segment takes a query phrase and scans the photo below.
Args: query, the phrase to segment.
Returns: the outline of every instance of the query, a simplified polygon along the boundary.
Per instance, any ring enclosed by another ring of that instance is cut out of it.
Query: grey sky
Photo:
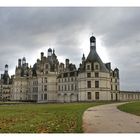
[[[81,61],[81,57],[84,52],[87,57],[89,49],[89,38],[93,32],[95,38],[100,39],[102,48],[106,50],[109,60],[112,64],[113,68],[118,67],[120,70],[120,84],[122,90],[140,90],[140,8],[83,8],[78,8],[0,8],[0,71],[2,72],[6,63],[9,65],[9,70],[11,74],[14,74],[14,70],[17,63],[18,58],[25,56],[30,65],[32,65],[35,63],[36,59],[40,57],[40,52],[43,51],[47,56],[47,49],[50,47],[55,49],[56,54],[60,60],[64,62],[66,58],[69,58],[72,63],[76,63],[78,67],[78,65]],[[88,42],[83,47],[82,42]],[[104,62],[106,62],[102,56],[100,56]]]

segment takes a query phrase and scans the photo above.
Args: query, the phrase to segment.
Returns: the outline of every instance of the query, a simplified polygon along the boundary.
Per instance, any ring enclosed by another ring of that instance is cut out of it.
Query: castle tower
[[[18,59],[18,67],[21,67],[21,59]]]
[[[5,68],[5,73],[8,74],[8,65],[6,63]]]
[[[22,65],[25,66],[26,64],[26,58],[24,56],[22,60]]]

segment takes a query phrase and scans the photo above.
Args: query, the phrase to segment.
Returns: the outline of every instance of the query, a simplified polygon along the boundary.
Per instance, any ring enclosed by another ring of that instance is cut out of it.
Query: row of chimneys
[[[18,67],[24,66],[28,66],[28,63],[26,63],[26,58],[24,56],[22,60],[20,59],[18,59]]]

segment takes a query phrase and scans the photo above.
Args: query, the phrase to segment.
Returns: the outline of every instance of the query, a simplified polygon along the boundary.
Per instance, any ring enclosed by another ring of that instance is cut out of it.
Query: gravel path
[[[85,133],[140,133],[140,117],[138,116],[133,115],[128,113],[123,112],[117,109],[117,106],[125,103],[114,103],[116,104],[111,104],[98,106],[96,107],[92,107],[85,111],[83,117],[83,129]]]

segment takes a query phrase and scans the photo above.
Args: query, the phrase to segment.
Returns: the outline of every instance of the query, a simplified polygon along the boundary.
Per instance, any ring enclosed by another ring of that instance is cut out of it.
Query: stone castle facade
[[[90,39],[90,51],[87,57],[83,54],[78,70],[74,64],[70,63],[70,60],[68,59],[65,60],[65,64],[58,61],[55,51],[50,48],[49,47],[47,56],[44,56],[44,53],[42,52],[39,60],[38,58],[37,61],[33,66],[34,67],[29,66],[27,62],[25,57],[21,59],[18,59],[18,64],[15,70],[15,75],[10,78],[8,72],[8,65],[5,65],[5,72],[1,76],[0,85],[1,83],[0,95],[1,99],[17,101],[26,101],[49,102],[70,102],[87,101],[110,100],[127,100],[131,98],[127,98],[126,94],[135,95],[135,99],[140,99],[139,93],[121,92],[120,90],[119,71],[118,67],[112,70],[111,63],[103,63],[96,50],[96,39],[93,35]]]

